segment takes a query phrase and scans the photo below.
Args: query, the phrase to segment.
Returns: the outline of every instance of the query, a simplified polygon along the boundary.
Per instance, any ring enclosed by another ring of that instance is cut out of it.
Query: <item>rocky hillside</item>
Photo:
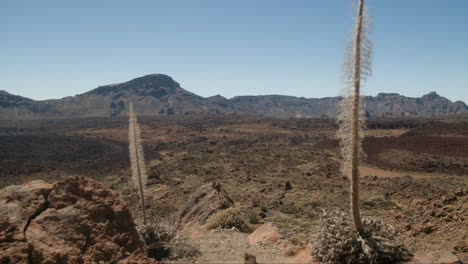
[[[229,99],[218,95],[206,98],[199,96],[184,89],[169,76],[161,74],[153,74],[137,78],[123,83],[101,86],[83,94],[55,100],[37,101],[19,96],[10,94],[5,91],[0,91],[0,119],[27,119],[50,118],[93,117],[127,115],[126,103],[133,102],[139,115],[180,115],[209,113],[224,114],[250,114],[274,117],[334,117],[341,97],[315,98],[310,98],[276,95],[254,96],[239,96]],[[468,113],[468,107],[461,101],[453,102],[432,92],[419,98],[406,97],[398,94],[380,94],[375,97],[370,96],[366,97],[366,112],[369,117],[404,117],[417,116],[428,117]]]

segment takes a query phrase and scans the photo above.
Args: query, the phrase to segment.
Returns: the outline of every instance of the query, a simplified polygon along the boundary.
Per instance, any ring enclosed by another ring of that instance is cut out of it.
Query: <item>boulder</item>
[[[52,185],[40,180],[35,180],[20,186],[10,186],[3,189],[0,193],[0,211],[2,212],[0,216],[0,242],[25,241],[25,237],[24,232],[32,217],[33,217],[46,209],[47,205],[47,197],[52,189]]]
[[[256,256],[248,253],[245,253],[244,256],[244,264],[258,264],[257,261]]]
[[[179,225],[183,228],[196,224],[199,225],[204,225],[209,217],[214,213],[234,206],[233,202],[219,183],[209,183],[198,188],[189,198],[187,202],[179,213]]]
[[[0,191],[0,210],[6,210],[6,214],[2,214],[0,236],[0,263],[99,263],[100,261],[114,263],[139,263],[143,259],[145,263],[155,263],[155,260],[146,258],[146,247],[137,230],[129,210],[121,199],[118,193],[109,189],[93,180],[82,177],[69,177],[51,184],[41,181],[35,181],[19,186],[10,186]]]
[[[28,244],[26,240],[25,233],[32,219],[37,215],[44,211],[47,207],[47,197],[52,189],[52,185],[40,180],[35,180],[20,186],[9,186],[0,191],[0,263],[22,263],[27,262],[29,254]]]
[[[249,243],[252,244],[262,243],[269,242],[273,244],[275,244],[279,243],[283,240],[283,236],[280,234],[279,230],[273,223],[267,222],[259,227],[252,233],[248,236]]]

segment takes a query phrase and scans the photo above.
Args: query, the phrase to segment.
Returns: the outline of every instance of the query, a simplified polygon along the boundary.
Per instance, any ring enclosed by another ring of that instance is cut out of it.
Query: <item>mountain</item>
[[[213,113],[220,114],[253,114],[274,117],[334,117],[341,97],[310,98],[276,95],[252,96],[239,96],[228,99],[220,95],[205,98],[185,90],[169,76],[162,74],[151,74],[122,83],[100,86],[86,93],[60,99],[38,101],[0,91],[0,119],[27,119],[50,118],[97,117],[127,115],[127,104],[133,101],[138,115],[179,115]],[[432,92],[419,98],[413,98],[393,93],[381,93],[374,97],[366,96],[366,116],[371,117],[408,117],[415,116],[428,117],[468,113],[468,107],[461,101],[453,102]]]
[[[134,79],[123,83],[100,86],[83,94],[78,95],[55,100],[36,101],[29,99],[9,94],[4,91],[0,92],[0,119],[24,119],[64,117],[89,117],[110,116],[127,115],[127,102],[134,102],[137,113],[141,115],[165,115],[206,113],[215,112],[219,108],[223,108],[210,103],[207,99],[192,93],[180,87],[180,85],[169,76],[161,74],[153,74]]]
[[[467,113],[468,109],[467,105],[461,101],[452,102],[445,98],[440,96],[435,92],[431,92],[419,98],[412,98],[392,93],[381,93],[374,97],[366,97],[366,109],[368,113],[372,113],[371,117],[398,117],[421,116],[428,117]]]

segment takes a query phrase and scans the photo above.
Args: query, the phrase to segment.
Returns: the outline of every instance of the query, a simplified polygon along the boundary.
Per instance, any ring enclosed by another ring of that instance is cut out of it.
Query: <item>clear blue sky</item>
[[[164,73],[170,75],[185,88],[202,96],[220,94],[227,97],[251,94],[282,94],[309,97],[339,96],[342,85],[341,72],[344,51],[353,21],[353,0],[167,0],[163,1],[93,0],[29,0],[0,0],[0,90],[36,99],[60,98],[85,92],[100,85],[121,82],[150,73]],[[371,38],[374,45],[374,75],[364,87],[364,94],[374,95],[380,92],[395,92],[415,97],[434,91],[450,99],[468,101],[468,0],[368,0],[368,4],[373,22]]]

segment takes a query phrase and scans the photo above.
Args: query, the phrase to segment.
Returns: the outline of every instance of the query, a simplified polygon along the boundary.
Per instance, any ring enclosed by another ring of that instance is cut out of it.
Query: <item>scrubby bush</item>
[[[411,258],[411,254],[398,237],[398,234],[392,226],[384,223],[380,220],[367,218],[363,218],[363,236],[359,235],[352,223],[353,223],[348,215],[342,212],[324,212],[321,221],[321,232],[319,235],[317,243],[314,243],[314,254],[321,262],[330,263],[347,263],[351,264],[358,263],[398,263],[402,261],[406,261]]]
[[[229,229],[234,227],[243,232],[250,232],[250,227],[247,223],[246,219],[247,219],[246,215],[237,207],[232,207],[227,209],[220,211],[212,215],[208,220],[206,226],[208,230],[219,228],[225,229]]]
[[[150,245],[156,243],[162,243],[171,241],[176,235],[176,226],[174,221],[173,223],[172,219],[164,220],[158,219],[152,223],[149,223],[138,228],[138,230],[147,245]]]
[[[253,212],[251,213],[250,213],[248,217],[249,219],[249,223],[255,225],[255,224],[259,224],[260,222],[258,216]]]
[[[158,219],[149,224],[144,225],[138,228],[138,230],[148,247],[148,256],[160,260],[176,260],[182,258],[194,257],[199,254],[199,249],[190,243],[187,243],[186,239],[181,238],[176,235],[177,227],[177,218],[173,215],[164,219],[165,220]]]

